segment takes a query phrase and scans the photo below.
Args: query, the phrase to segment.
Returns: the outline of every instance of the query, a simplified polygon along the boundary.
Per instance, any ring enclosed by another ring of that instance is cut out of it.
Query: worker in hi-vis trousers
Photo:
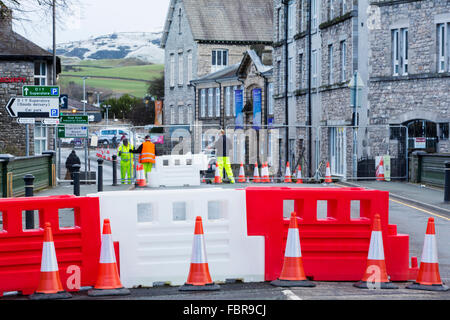
[[[146,178],[146,182],[148,182],[148,173],[151,172],[153,164],[155,163],[155,147],[154,143],[152,143],[149,135],[148,135],[146,136],[145,137],[145,141],[140,145],[138,149],[130,151],[133,153],[139,153],[139,161],[142,165],[143,164],[145,176]]]
[[[120,158],[120,162],[121,182],[123,184],[131,184],[133,179],[133,155],[131,152],[132,148],[133,150],[133,145],[129,143],[128,139],[124,138],[122,142],[118,149],[118,154]]]
[[[231,162],[229,156],[228,158],[229,151],[232,147],[231,140],[225,135],[225,131],[222,129],[218,138],[212,147],[216,149],[216,153],[217,161],[219,169],[220,176],[223,180],[223,168],[225,168],[228,177],[230,181],[233,185],[235,182],[231,166]],[[224,140],[226,144],[225,148],[226,152],[224,152]]]

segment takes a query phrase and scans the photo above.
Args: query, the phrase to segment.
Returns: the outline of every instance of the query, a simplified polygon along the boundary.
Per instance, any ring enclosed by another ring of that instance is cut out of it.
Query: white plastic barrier
[[[181,186],[200,186],[200,170],[207,170],[207,156],[204,154],[195,154],[193,155],[189,154],[187,155],[178,155],[156,156],[156,162],[152,170],[148,175],[149,181],[148,186],[153,187],[168,186],[166,187]]]
[[[241,279],[246,282],[264,281],[264,236],[247,236],[246,202],[245,190],[213,189],[156,190],[104,192],[88,196],[99,196],[101,219],[110,218],[114,242],[119,240],[120,254],[120,274],[123,285],[127,287],[142,286],[152,286],[154,282],[169,282],[173,285],[181,285],[186,282],[189,272],[196,215],[202,217],[205,236],[206,250],[212,281],[224,281],[228,279]]]

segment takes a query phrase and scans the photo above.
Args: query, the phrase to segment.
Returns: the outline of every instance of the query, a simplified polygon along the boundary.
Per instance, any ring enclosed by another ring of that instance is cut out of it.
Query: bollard
[[[113,155],[112,158],[113,181],[112,187],[113,186],[117,186],[117,155]]]
[[[34,185],[33,185],[35,177],[30,174],[28,174],[24,176],[25,188],[25,197],[33,197],[33,193]],[[32,210],[30,211],[26,211],[25,222],[25,229],[34,229],[34,211]]]
[[[102,192],[103,190],[103,164],[104,160],[102,159],[97,159],[98,165],[98,183],[97,181],[98,188],[98,192]]]
[[[446,161],[445,164],[445,175],[444,192],[444,202],[450,202],[450,161]]]
[[[74,171],[73,172],[74,193],[74,195],[79,196],[80,196],[80,171],[81,165],[77,164],[73,164],[72,167]]]

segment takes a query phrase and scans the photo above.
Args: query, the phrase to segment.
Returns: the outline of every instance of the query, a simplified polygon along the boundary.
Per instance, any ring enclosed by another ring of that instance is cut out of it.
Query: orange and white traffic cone
[[[47,222],[44,227],[44,236],[42,253],[39,285],[35,293],[30,296],[30,299],[35,300],[66,299],[70,298],[73,296],[64,290],[61,283],[55,248],[51,228],[51,224]]]
[[[138,164],[136,167],[136,181],[137,187],[145,187],[147,186],[145,176],[144,169],[142,164]]]
[[[379,181],[384,181],[384,163],[383,158],[381,158],[379,166],[377,167],[376,174],[376,180]]]
[[[113,243],[110,221],[109,219],[104,219],[102,237],[99,265],[97,279],[94,288],[88,291],[88,296],[101,296],[124,295],[129,295],[131,291],[123,286],[120,280],[116,259]]]
[[[111,156],[110,151],[108,146],[106,153],[106,155],[107,161],[111,161]]]
[[[298,226],[297,222],[296,213],[292,211],[288,232],[286,246],[285,248],[284,261],[281,273],[278,279],[271,282],[271,285],[283,287],[315,287],[315,284],[307,280],[303,266],[303,261],[301,251],[301,246]]]
[[[242,162],[241,161],[240,169],[239,173],[238,182],[243,183],[247,182],[246,181],[244,166]]]
[[[398,289],[398,287],[389,281],[387,273],[385,260],[380,215],[376,214],[374,218],[370,243],[366,270],[361,281],[357,282],[353,286],[364,289]]]
[[[202,221],[201,217],[197,216],[196,218],[194,236],[192,252],[191,259],[191,263],[189,273],[187,281],[184,285],[180,287],[179,291],[207,291],[220,290],[220,286],[214,283],[211,279],[207,259],[205,242]]]
[[[405,288],[412,289],[434,291],[445,291],[450,290],[448,286],[444,285],[440,277],[438,259],[435,227],[434,218],[430,217],[429,219],[425,236],[420,267],[416,281]]]
[[[222,179],[220,175],[220,172],[219,167],[217,161],[216,163],[215,176],[214,183],[216,184],[220,184],[222,183]]]
[[[332,183],[331,173],[330,166],[329,162],[327,162],[326,170],[325,181],[323,182],[328,183]]]
[[[104,160],[106,160],[106,157],[104,148],[102,146],[101,153],[101,158]]]
[[[263,164],[262,173],[262,182],[267,183],[271,182],[270,181],[269,176],[269,172],[267,162]]]
[[[302,176],[301,166],[299,165],[296,178],[297,179],[296,183],[298,184],[302,184],[303,183]]]
[[[285,177],[284,182],[286,183],[290,183],[292,182],[292,178],[290,168],[289,162],[288,160],[286,167]]]
[[[259,183],[261,182],[260,179],[258,163],[255,163],[254,167],[254,171],[253,182],[255,183]]]

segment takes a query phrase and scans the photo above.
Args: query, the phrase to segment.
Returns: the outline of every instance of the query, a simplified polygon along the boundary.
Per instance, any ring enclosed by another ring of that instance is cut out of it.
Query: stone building
[[[40,155],[45,150],[54,150],[53,128],[48,128],[39,121],[34,125],[17,124],[16,119],[10,117],[5,108],[10,98],[22,95],[22,87],[25,85],[52,85],[53,59],[52,54],[36,45],[13,31],[12,24],[12,14],[7,8],[0,8],[1,12],[0,17],[0,129],[0,154],[11,154],[17,156],[22,156],[26,155],[27,148],[26,133],[28,127],[29,145],[28,155]],[[61,68],[59,59],[57,59],[57,65],[56,70],[59,74]]]
[[[287,124],[290,128],[281,137],[282,155],[286,156],[284,151],[288,148],[288,159],[305,163],[304,172],[311,177],[319,167],[324,173],[324,163],[330,162],[332,175],[343,178],[373,176],[375,157],[386,155],[391,157],[391,176],[405,177],[407,153],[421,148],[431,152],[449,152],[448,132],[450,95],[449,62],[449,24],[450,2],[435,0],[384,0],[362,1],[338,0],[297,0],[286,1],[274,0],[274,104],[279,123]],[[355,76],[356,71],[363,86],[355,96],[349,87]]]
[[[201,149],[204,150],[207,145],[215,141],[219,129],[225,128],[228,136],[233,142],[233,146],[228,146],[232,164],[252,164],[267,160],[267,153],[260,151],[261,147],[266,151],[268,141],[261,141],[256,138],[257,134],[262,137],[261,131],[265,131],[272,124],[274,116],[272,95],[273,91],[272,78],[272,47],[260,46],[254,49],[246,50],[240,62],[191,81],[196,88],[198,97],[196,107],[199,111],[196,115],[196,123],[202,123]],[[242,96],[242,113],[236,103],[238,96]],[[246,152],[252,147],[255,152]],[[240,123],[237,119],[242,119]],[[259,140],[260,144],[256,144]]]
[[[253,45],[272,45],[272,23],[273,11],[272,0],[240,0],[230,1],[208,0],[171,0],[164,29],[161,45],[165,50],[165,92],[163,112],[163,121],[164,125],[183,124],[191,124],[201,111],[193,107],[196,103],[196,91],[191,81],[209,74],[240,63],[245,52]]]

